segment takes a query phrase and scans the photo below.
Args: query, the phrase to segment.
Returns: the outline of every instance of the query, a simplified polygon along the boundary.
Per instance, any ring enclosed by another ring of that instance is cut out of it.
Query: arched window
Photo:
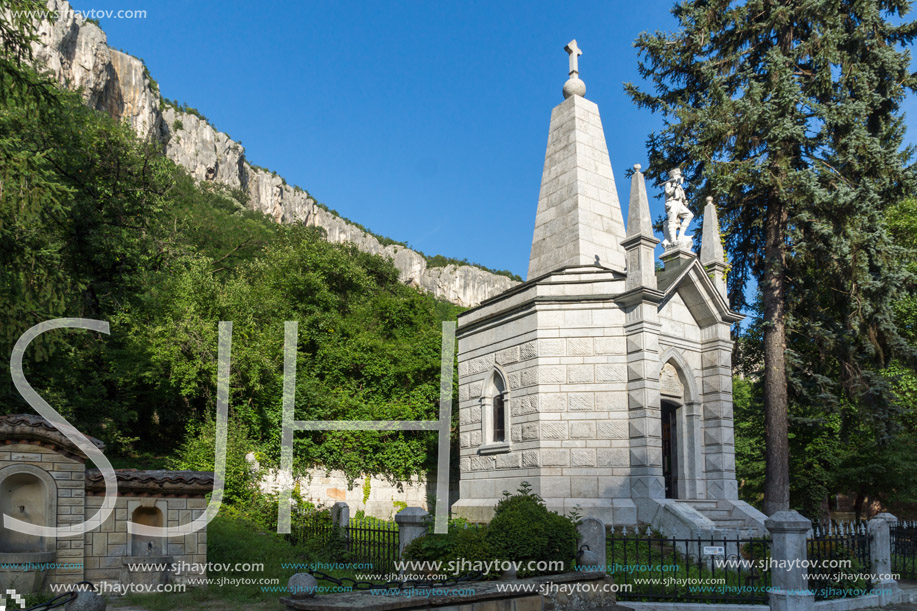
[[[505,390],[502,379],[497,373],[495,376],[495,384],[498,388],[498,393],[494,395],[493,400],[492,420],[493,434],[492,442],[497,443],[506,442],[506,432],[505,428],[506,412],[505,414],[506,404]]]
[[[510,414],[509,413],[509,394],[504,376],[499,370],[495,369],[485,385],[482,397],[483,445],[481,449],[482,453],[508,451]]]

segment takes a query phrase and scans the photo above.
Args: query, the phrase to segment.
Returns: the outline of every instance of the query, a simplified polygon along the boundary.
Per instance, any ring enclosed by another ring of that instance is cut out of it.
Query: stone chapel
[[[660,241],[654,235],[644,177],[637,164],[631,179],[628,218],[625,226],[597,104],[585,99],[586,88],[578,74],[579,49],[574,40],[565,48],[570,55],[570,77],[563,89],[564,100],[552,111],[527,280],[458,316],[458,350],[460,446],[460,495],[452,514],[486,522],[504,491],[516,491],[525,480],[553,511],[593,516],[613,525],[650,525],[670,535],[763,534],[765,515],[738,499],[734,453],[730,327],[742,317],[729,308],[724,277],[726,266],[715,207],[709,199],[704,210],[702,247],[699,256],[691,250],[692,238],[684,233],[693,215],[686,208],[678,170],[670,171],[672,203],[681,198],[681,212],[669,208],[670,187],[666,187],[669,221],[657,271],[655,250]]]

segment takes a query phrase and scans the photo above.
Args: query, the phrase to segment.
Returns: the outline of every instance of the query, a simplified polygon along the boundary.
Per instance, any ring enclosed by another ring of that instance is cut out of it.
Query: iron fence
[[[372,568],[364,572],[389,573],[395,571],[395,563],[399,558],[400,535],[398,525],[394,522],[365,517],[351,519],[346,527],[342,528],[333,525],[330,512],[305,509],[293,512],[292,517],[290,540],[297,544],[308,544],[327,552],[329,559],[352,563],[371,564]]]
[[[291,515],[291,532],[287,539],[296,544],[303,544],[307,542],[313,542],[324,547],[329,544],[334,533],[334,528],[331,517],[330,512],[310,509],[295,509]]]
[[[848,592],[870,589],[872,584],[861,576],[870,574],[870,553],[868,532],[865,522],[831,522],[814,527],[812,536],[807,539],[807,556],[810,566],[803,571],[809,574],[808,589],[814,590],[816,600],[821,600],[846,597]]]
[[[399,553],[400,535],[398,525],[393,522],[369,519],[370,520],[352,520],[346,529],[347,549],[354,561],[372,564],[374,573],[390,573],[395,571],[395,562],[399,560]]]
[[[619,600],[720,603],[767,603],[770,572],[764,569],[770,557],[771,540],[764,538],[717,537],[713,538],[680,538],[666,537],[650,531],[643,532],[623,530],[610,532],[607,541],[608,572],[613,578],[615,583],[628,586],[619,590],[617,594]]]
[[[917,580],[917,523],[910,521],[902,521],[890,528],[891,548],[891,573],[900,575],[900,579],[909,580]]]

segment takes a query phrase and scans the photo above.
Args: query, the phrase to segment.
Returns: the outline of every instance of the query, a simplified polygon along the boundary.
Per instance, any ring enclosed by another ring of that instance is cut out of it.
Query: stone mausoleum
[[[206,530],[180,537],[164,539],[128,534],[128,522],[161,527],[186,524],[203,514],[207,503],[205,496],[213,489],[213,472],[117,470],[118,498],[111,517],[89,532],[74,537],[53,539],[20,533],[0,526],[0,567],[0,591],[12,588],[21,593],[38,591],[51,584],[73,584],[80,581],[148,584],[180,582],[187,577],[197,578],[206,575],[185,570],[180,577],[169,570],[143,571],[130,570],[132,563],[206,565]],[[31,415],[0,415],[0,513],[36,525],[55,527],[80,523],[94,516],[104,501],[105,484],[100,470],[86,468],[86,458],[74,444],[44,418]],[[89,438],[100,450],[105,447],[101,441]]]
[[[488,520],[503,491],[515,491],[526,480],[554,511],[568,513],[575,509],[614,525],[647,524],[673,535],[761,533],[765,516],[738,498],[734,453],[730,328],[743,317],[730,310],[724,277],[726,267],[715,208],[709,199],[704,210],[702,244],[698,257],[688,231],[691,219],[679,170],[672,170],[665,185],[667,219],[660,270],[655,266],[658,240],[653,231],[644,177],[637,164],[631,179],[627,225],[623,218],[598,106],[585,98],[586,87],[578,76],[578,48],[574,40],[566,48],[570,56],[570,78],[563,87],[564,100],[552,111],[527,281],[458,316],[458,343],[461,495],[452,512],[475,521]]]

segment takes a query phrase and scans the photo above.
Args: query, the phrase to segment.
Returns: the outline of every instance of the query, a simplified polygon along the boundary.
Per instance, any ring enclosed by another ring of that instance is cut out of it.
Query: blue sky
[[[580,59],[581,76],[587,86],[587,98],[599,104],[620,200],[625,210],[630,186],[624,171],[635,163],[646,165],[645,138],[662,124],[659,118],[635,107],[623,92],[623,82],[638,80],[633,42],[642,31],[674,28],[670,0],[549,2],[419,1],[386,2],[312,1],[261,3],[73,0],[77,10],[146,9],[146,19],[100,19],[111,46],[144,59],[164,95],[198,108],[220,129],[244,144],[249,162],[274,170],[347,218],[427,253],[462,258],[526,276],[551,109],[560,102],[568,65],[564,45],[575,37],[584,53]],[[652,200],[653,215],[662,214],[661,201]]]

